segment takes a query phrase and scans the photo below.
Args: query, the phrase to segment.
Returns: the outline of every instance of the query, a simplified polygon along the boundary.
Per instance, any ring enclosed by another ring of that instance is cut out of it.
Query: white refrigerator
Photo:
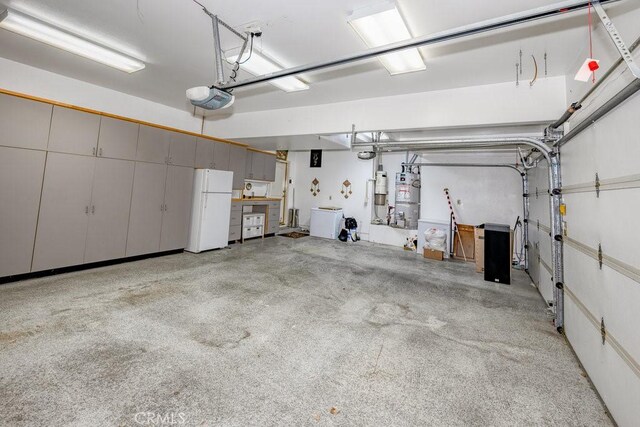
[[[233,172],[204,169],[196,169],[194,180],[194,191],[191,224],[187,251],[197,253],[208,250],[226,247],[228,242],[233,179]]]

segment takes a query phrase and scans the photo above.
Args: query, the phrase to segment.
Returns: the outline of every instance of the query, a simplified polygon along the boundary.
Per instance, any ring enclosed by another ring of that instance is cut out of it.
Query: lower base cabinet
[[[190,223],[192,204],[194,177],[194,168],[175,166],[168,166],[164,199],[164,206],[161,231],[160,246],[160,251],[166,251],[185,248],[187,245]]]
[[[85,263],[97,262],[112,259],[125,258],[131,197],[134,175],[134,168],[135,162],[131,161],[100,158],[96,158],[91,204],[84,259]]]
[[[127,257],[135,256],[159,251],[164,205],[164,197],[167,166],[162,164],[136,162],[128,233],[126,253]]]
[[[187,243],[191,212],[194,169],[187,167],[139,162],[136,163],[127,241],[126,257],[184,248]]]
[[[32,272],[59,268],[112,259],[123,258],[125,254],[131,195],[134,173],[134,162],[130,161],[57,153],[48,153],[47,157],[42,196],[33,260]]]
[[[95,158],[87,156],[55,153],[49,152],[47,156],[39,217],[33,259],[32,271],[39,271],[82,264],[84,260],[84,254],[91,200],[91,194],[95,162]]]
[[[0,277],[29,273],[31,269],[32,260],[45,163],[46,153],[42,151],[4,147],[0,147]]]

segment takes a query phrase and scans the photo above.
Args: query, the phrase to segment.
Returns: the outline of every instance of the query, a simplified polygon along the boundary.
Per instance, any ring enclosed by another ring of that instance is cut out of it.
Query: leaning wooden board
[[[475,227],[472,225],[458,224],[458,232],[451,237],[454,241],[454,258],[459,259],[465,259],[465,255],[467,261],[475,261],[475,250],[474,233]],[[460,247],[460,240],[462,240],[462,248]],[[464,256],[462,249],[464,249]]]

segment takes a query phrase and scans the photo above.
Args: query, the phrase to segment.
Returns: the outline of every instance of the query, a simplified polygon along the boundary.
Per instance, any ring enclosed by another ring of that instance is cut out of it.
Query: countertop
[[[276,201],[279,202],[283,199],[279,198],[232,198],[232,202],[272,202]]]

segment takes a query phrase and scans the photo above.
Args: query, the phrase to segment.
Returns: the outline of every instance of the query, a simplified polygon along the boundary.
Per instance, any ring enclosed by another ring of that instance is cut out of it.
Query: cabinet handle
[[[168,158],[168,164],[172,164],[172,158],[170,155]]]
[[[95,214],[95,205],[92,205],[91,209],[91,213],[94,214]]]
[[[168,206],[166,203],[164,206],[164,211],[166,212],[168,210]]]
[[[94,146],[92,149],[92,155],[95,156],[96,154],[96,149]]]
[[[99,148],[98,154],[101,158],[103,154],[101,153],[103,153],[102,148]]]
[[[85,206],[85,214],[87,214],[88,216],[89,212],[89,206]]]

